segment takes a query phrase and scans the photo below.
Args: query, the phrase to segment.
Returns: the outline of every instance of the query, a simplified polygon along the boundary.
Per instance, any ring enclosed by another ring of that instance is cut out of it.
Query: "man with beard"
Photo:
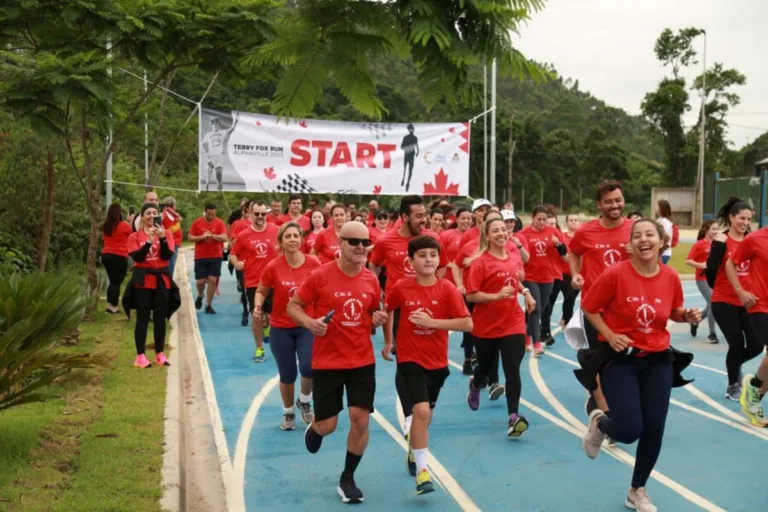
[[[245,292],[249,313],[254,314],[255,294],[262,274],[267,264],[277,256],[277,236],[279,229],[275,224],[271,224],[266,221],[267,214],[265,202],[259,200],[253,203],[251,209],[252,225],[239,233],[230,252],[230,261],[236,270],[243,271]],[[264,346],[264,334],[263,327],[268,324],[267,314],[271,313],[271,295],[268,295],[261,309],[263,314],[253,317],[252,330],[256,346],[253,362],[258,363],[264,362],[266,357]]]
[[[581,290],[584,297],[591,286],[606,269],[630,257],[627,248],[630,239],[633,223],[623,217],[624,205],[623,189],[619,181],[607,180],[597,185],[596,194],[597,209],[602,213],[600,217],[583,225],[575,234],[569,247],[569,257],[572,279],[572,285],[575,290]],[[608,406],[601,389],[598,378],[598,387],[588,399],[585,406],[588,416],[596,407],[608,413]],[[595,349],[599,347],[596,330],[585,317],[583,321],[584,330],[590,348]]]

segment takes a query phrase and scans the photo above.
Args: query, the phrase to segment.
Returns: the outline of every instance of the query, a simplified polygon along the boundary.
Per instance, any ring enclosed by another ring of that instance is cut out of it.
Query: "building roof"
[[[768,165],[768,158],[763,159],[755,163],[755,165]]]

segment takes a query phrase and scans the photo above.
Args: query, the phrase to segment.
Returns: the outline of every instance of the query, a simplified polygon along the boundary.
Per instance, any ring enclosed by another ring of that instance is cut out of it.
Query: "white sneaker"
[[[606,416],[600,409],[595,409],[590,413],[589,418],[588,429],[582,439],[582,446],[584,451],[590,459],[595,459],[599,453],[603,442],[606,436],[599,430],[598,425],[599,421]]]
[[[642,487],[635,490],[630,488],[625,502],[625,506],[630,509],[636,510],[640,512],[657,512],[657,507],[653,505],[645,487]]]

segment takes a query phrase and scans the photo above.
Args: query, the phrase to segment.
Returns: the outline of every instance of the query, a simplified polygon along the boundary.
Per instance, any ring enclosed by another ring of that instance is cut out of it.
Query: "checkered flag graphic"
[[[289,193],[307,193],[318,192],[310,186],[308,181],[297,174],[290,174],[282,180],[275,190],[278,192]]]
[[[385,137],[387,133],[392,131],[393,127],[392,123],[362,123],[361,126],[363,129],[367,129],[371,135],[378,139]]]

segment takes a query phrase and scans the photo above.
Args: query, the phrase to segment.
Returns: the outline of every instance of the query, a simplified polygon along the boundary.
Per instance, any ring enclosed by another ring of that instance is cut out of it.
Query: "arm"
[[[163,230],[163,234],[161,235],[160,242],[160,256],[161,260],[169,261],[173,255],[174,252],[170,245],[170,244],[174,243],[168,239],[165,234],[165,230]]]
[[[707,263],[705,262],[697,262],[693,260],[689,259],[686,259],[685,264],[691,267],[702,270],[707,268]]]
[[[436,272],[436,277],[439,278],[444,278],[446,274],[446,267],[440,267]],[[378,275],[378,273],[375,274]]]
[[[414,322],[427,328],[444,330],[468,332],[472,330],[473,326],[472,320],[470,316],[457,318],[445,319],[434,319],[425,314],[420,314],[423,316],[419,316],[417,321],[411,320]]]
[[[465,296],[469,302],[476,303],[480,304],[493,302],[501,299],[500,292],[492,294],[479,291],[469,293]]]
[[[743,288],[740,282],[737,271],[732,259],[728,259],[725,263],[726,274],[730,283],[733,287],[739,299],[746,308],[751,308],[756,304],[759,298],[750,292]]]
[[[286,312],[291,319],[298,325],[307,329],[317,336],[323,336],[327,329],[327,325],[320,319],[314,319],[307,315],[304,309],[306,305],[302,300],[297,292],[287,305]]]
[[[709,286],[713,289],[717,273],[720,268],[723,259],[726,253],[727,248],[726,244],[727,236],[721,233],[715,239],[712,243],[709,255],[706,262],[706,268],[705,273]]]
[[[262,306],[265,301],[270,289],[271,288],[259,283],[255,294],[254,303],[254,316],[261,314],[261,310]]]
[[[136,262],[141,262],[145,261],[153,242],[153,238],[151,235],[147,240],[144,245],[137,250],[130,253],[131,258]]]
[[[453,278],[455,284],[462,294],[466,293],[466,291],[463,282],[463,271],[455,262],[451,262],[448,267],[450,271]]]

